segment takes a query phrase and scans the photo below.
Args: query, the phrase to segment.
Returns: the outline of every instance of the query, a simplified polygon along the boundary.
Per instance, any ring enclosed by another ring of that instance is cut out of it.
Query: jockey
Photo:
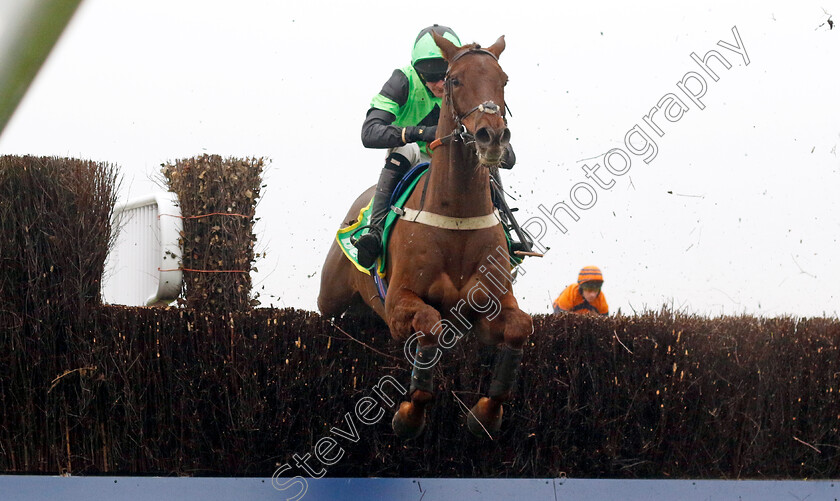
[[[460,40],[451,28],[435,24],[420,31],[415,41],[410,65],[395,70],[377,95],[373,97],[362,128],[362,140],[364,147],[388,149],[388,154],[377,184],[372,204],[369,231],[355,242],[359,264],[368,269],[374,266],[382,250],[382,234],[384,221],[390,209],[389,202],[393,191],[402,177],[412,167],[420,163],[430,161],[429,143],[435,139],[442,98],[444,94],[444,81],[448,65],[432,36],[433,31],[460,47]],[[515,163],[514,151],[508,146],[500,167],[510,169]],[[502,191],[497,169],[491,169],[498,185],[497,190]]]
[[[603,276],[599,268],[594,266],[586,266],[580,270],[577,283],[569,285],[553,302],[554,313],[558,314],[562,311],[580,314],[593,314],[607,316],[609,312],[607,302],[604,295],[600,290],[603,283]]]

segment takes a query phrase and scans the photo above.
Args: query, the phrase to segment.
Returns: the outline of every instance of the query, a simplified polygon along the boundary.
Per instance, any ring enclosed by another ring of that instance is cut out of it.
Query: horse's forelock
[[[480,44],[473,42],[475,43],[468,44],[461,46],[458,52],[459,53],[465,51],[467,51],[481,48]]]
[[[463,45],[459,47],[457,51],[453,57],[453,59],[457,59],[461,55],[472,50],[482,49],[481,48],[480,44],[474,42],[469,44]]]

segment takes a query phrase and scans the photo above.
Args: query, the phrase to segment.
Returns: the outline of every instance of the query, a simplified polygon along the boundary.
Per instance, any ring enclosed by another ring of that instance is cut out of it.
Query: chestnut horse
[[[418,436],[425,426],[425,409],[433,399],[433,367],[444,351],[463,335],[460,329],[473,332],[481,342],[500,347],[488,396],[480,399],[467,416],[468,428],[476,435],[499,431],[505,401],[509,399],[521,360],[522,349],[533,329],[531,316],[520,310],[512,291],[511,266],[505,234],[491,200],[489,167],[498,166],[511,136],[505,120],[504,88],[508,79],[497,60],[505,47],[504,36],[485,49],[473,43],[460,48],[433,32],[436,42],[449,64],[438,128],[427,184],[422,179],[404,207],[421,212],[403,216],[394,225],[388,245],[387,274],[389,289],[383,305],[371,278],[354,267],[334,241],[323,268],[318,306],[324,316],[338,316],[354,305],[365,303],[386,322],[394,339],[407,344],[405,352],[414,358],[409,401],[401,404],[392,421],[393,430],[404,439]],[[346,216],[345,224],[354,220],[373,195],[373,187],[359,197]],[[416,354],[409,348],[416,343]]]

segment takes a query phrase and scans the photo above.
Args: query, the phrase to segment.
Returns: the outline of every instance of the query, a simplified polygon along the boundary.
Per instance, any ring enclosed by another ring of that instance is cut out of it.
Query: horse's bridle
[[[457,54],[450,62],[445,77],[445,88],[446,104],[450,107],[456,127],[450,134],[434,140],[427,146],[432,150],[444,144],[460,139],[464,146],[475,142],[475,136],[469,132],[462,121],[475,112],[486,114],[500,114],[506,126],[507,120],[505,115],[501,113],[499,106],[492,101],[486,101],[479,104],[460,116],[456,112],[452,97],[452,83],[449,72],[452,64],[465,55],[472,53],[479,53],[488,55],[498,62],[497,56],[488,50],[474,47]],[[422,224],[448,229],[477,229],[495,226],[501,222],[496,209],[493,213],[475,218],[456,218],[434,214],[422,221],[418,220],[418,215],[422,214],[426,196],[430,175],[426,175],[420,201],[420,208],[413,220]],[[510,111],[505,103],[505,110]]]
[[[453,88],[453,84],[449,74],[449,70],[447,70],[444,83],[447,103],[452,112],[456,127],[449,135],[436,139],[428,145],[433,150],[437,147],[450,141],[460,139],[462,143],[467,144],[475,143],[475,136],[469,132],[463,122],[467,117],[476,112],[483,114],[500,114],[506,126],[507,122],[507,117],[493,101],[485,101],[472,108],[464,114],[458,115],[452,100]],[[465,55],[470,54],[483,54],[488,55],[498,62],[497,56],[488,50],[481,48],[470,48],[470,49],[460,52],[449,61],[449,69],[459,59]],[[510,109],[505,102],[505,109],[510,114]]]

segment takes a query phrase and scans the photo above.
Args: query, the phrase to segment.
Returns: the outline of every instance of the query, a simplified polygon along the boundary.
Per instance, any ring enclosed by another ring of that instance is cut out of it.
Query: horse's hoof
[[[395,413],[392,422],[392,428],[398,437],[405,440],[416,438],[421,435],[425,427],[425,412],[419,414],[419,417],[413,416],[411,410],[413,406],[410,402],[403,402],[400,406],[399,410]]]
[[[490,409],[490,399],[486,397],[482,397],[474,406],[471,411],[467,416],[467,426],[470,432],[478,437],[491,437],[500,430],[503,413],[503,408],[501,405],[494,411]]]

